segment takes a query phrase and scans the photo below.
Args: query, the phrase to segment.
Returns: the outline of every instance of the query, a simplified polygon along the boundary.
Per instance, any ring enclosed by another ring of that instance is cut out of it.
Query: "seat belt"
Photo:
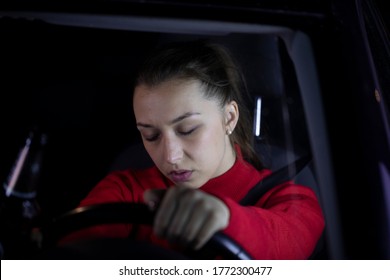
[[[257,183],[247,194],[239,203],[244,206],[254,205],[266,192],[275,187],[285,182],[294,178],[303,168],[309,164],[312,158],[310,154],[301,157],[289,164],[279,169]],[[320,259],[324,258],[323,253],[326,257],[326,253],[325,246],[326,246],[325,229],[316,245],[316,246],[309,259]],[[291,169],[295,171],[291,172]]]
[[[285,166],[284,166],[271,174],[258,182],[246,195],[242,200],[241,198],[240,204],[244,206],[255,205],[258,200],[268,191],[273,188],[287,181],[292,179],[306,166],[310,163],[311,159],[311,154],[305,155]]]

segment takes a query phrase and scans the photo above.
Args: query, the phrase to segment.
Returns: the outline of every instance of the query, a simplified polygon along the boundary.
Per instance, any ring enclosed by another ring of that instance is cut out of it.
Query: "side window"
[[[383,98],[387,108],[390,108],[390,43],[389,22],[382,10],[387,11],[381,7],[382,1],[363,1],[363,12],[365,24],[372,55],[374,60],[379,86],[378,98]]]

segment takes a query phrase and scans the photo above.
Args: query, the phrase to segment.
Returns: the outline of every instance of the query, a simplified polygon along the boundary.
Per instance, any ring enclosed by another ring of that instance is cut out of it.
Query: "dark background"
[[[227,46],[239,63],[247,82],[248,90],[251,95],[248,106],[253,110],[253,102],[256,96],[267,97],[262,114],[267,121],[263,120],[263,135],[271,134],[278,145],[283,145],[285,136],[280,99],[284,90],[280,58],[280,43],[276,37],[244,34],[202,35],[168,34],[148,32],[121,31],[52,25],[37,21],[33,22],[25,20],[3,19],[0,23],[0,35],[3,40],[0,49],[1,70],[0,103],[2,107],[0,114],[0,127],[2,134],[0,169],[1,181],[5,181],[24,142],[30,128],[36,126],[48,135],[48,142],[43,159],[42,174],[38,196],[44,215],[55,216],[75,207],[91,188],[110,171],[118,156],[130,145],[141,142],[132,111],[132,90],[137,69],[144,58],[156,45],[175,40],[209,39]],[[294,108],[299,108],[292,98],[287,102]]]

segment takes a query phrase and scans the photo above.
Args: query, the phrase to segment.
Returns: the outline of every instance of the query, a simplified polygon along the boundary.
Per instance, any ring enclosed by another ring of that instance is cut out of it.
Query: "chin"
[[[192,183],[193,182],[179,182],[174,184],[177,186],[180,186],[189,188],[193,189],[197,189],[201,187],[201,185]]]

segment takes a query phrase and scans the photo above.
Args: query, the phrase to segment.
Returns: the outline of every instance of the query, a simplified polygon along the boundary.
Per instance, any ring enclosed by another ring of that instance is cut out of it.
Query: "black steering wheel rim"
[[[154,218],[154,212],[149,209],[145,204],[139,203],[117,202],[115,203],[106,203],[80,207],[75,208],[56,218],[43,229],[44,235],[48,243],[55,244],[62,237],[70,233],[90,226],[102,224],[119,223],[126,223],[151,225]],[[217,232],[208,242],[204,247],[207,251],[215,252],[215,255],[221,255],[224,259],[245,260],[253,259],[241,246],[232,239],[221,232]]]

